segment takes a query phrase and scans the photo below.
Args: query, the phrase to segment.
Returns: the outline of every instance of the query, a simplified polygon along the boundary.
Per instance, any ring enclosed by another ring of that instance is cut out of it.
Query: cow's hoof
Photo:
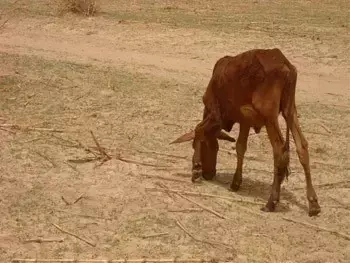
[[[317,200],[311,200],[313,201],[309,201],[309,215],[310,217],[315,216],[317,216],[321,211],[321,209],[319,205]]]
[[[192,176],[191,180],[193,184],[197,179],[201,177],[202,172],[197,170],[193,170],[192,172]]]
[[[215,170],[214,172],[210,172],[202,173],[203,178],[206,180],[211,180],[215,177],[216,173]]]
[[[261,208],[261,211],[268,212],[274,212],[276,207],[278,203],[278,201],[269,201],[265,206]]]
[[[241,183],[237,182],[235,182],[233,181],[230,186],[230,190],[234,192],[236,192],[240,189]]]

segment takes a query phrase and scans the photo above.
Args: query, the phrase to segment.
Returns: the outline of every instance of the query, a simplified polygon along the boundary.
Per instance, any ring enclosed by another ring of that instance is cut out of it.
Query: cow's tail
[[[287,169],[286,174],[286,178],[287,180],[290,173],[289,162],[290,164],[290,132],[292,128],[293,124],[295,99],[296,88],[297,76],[297,71],[295,67],[289,63],[289,71],[287,75],[287,80],[285,92],[285,105],[284,112],[286,120],[286,137],[283,154],[283,160],[284,164]]]

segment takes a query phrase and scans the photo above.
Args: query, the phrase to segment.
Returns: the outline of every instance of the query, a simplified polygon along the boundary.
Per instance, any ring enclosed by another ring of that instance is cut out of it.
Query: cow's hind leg
[[[274,211],[276,206],[279,201],[280,197],[280,187],[288,171],[288,160],[286,160],[286,155],[284,151],[284,140],[280,129],[278,123],[277,119],[273,121],[266,124],[266,128],[268,135],[270,141],[273,149],[274,163],[274,177],[270,196],[266,206],[261,209],[264,211],[270,212]]]
[[[232,191],[238,191],[241,185],[242,181],[242,170],[244,155],[246,151],[247,147],[247,141],[249,134],[250,127],[248,125],[244,124],[240,124],[240,129],[238,138],[236,143],[237,163],[236,170],[230,187]]]
[[[295,143],[299,160],[303,167],[305,175],[307,192],[307,197],[309,204],[309,216],[314,216],[320,213],[321,209],[318,203],[318,199],[312,183],[309,161],[308,143],[303,135],[299,123],[296,110],[294,110],[293,115],[293,124],[291,128],[292,133]]]

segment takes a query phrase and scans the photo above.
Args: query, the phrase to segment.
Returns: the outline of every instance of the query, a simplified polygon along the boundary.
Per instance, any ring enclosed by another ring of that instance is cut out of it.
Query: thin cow
[[[289,175],[290,148],[289,141],[289,131],[291,131],[296,147],[299,160],[304,170],[306,182],[306,193],[309,205],[309,216],[315,216],[320,213],[321,209],[318,203],[318,199],[312,183],[309,161],[308,143],[301,130],[298,119],[295,101],[295,94],[297,78],[297,70],[278,48],[272,49],[253,49],[234,56],[226,56],[219,59],[215,64],[210,81],[203,97],[204,109],[202,121],[196,125],[194,130],[181,136],[171,143],[180,143],[193,140],[192,145],[194,151],[192,159],[192,182],[200,176],[210,181],[216,174],[217,153],[219,149],[218,139],[233,141],[235,140],[223,131],[229,132],[235,123],[239,123],[239,135],[236,143],[237,159],[236,170],[230,188],[234,191],[238,191],[242,182],[242,170],[244,155],[247,148],[247,142],[250,128],[254,129],[256,133],[260,132],[261,128],[265,127],[273,150],[274,164],[274,176],[271,193],[267,203],[262,209],[264,211],[273,212],[280,199],[280,187],[285,177]],[[286,139],[284,140],[278,121],[278,117],[281,112],[286,122]]]

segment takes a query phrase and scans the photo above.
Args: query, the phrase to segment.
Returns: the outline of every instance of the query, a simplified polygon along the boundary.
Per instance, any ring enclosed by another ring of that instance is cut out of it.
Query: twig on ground
[[[91,246],[95,247],[97,245],[93,243],[75,234],[65,230],[61,228],[61,227],[54,223],[51,224],[60,231],[67,234],[72,236],[86,243]]]
[[[167,186],[160,182],[158,182],[154,183],[164,189],[169,190],[169,188]],[[175,200],[174,194],[169,193],[171,192],[166,192],[166,193],[174,202],[174,198]]]
[[[142,176],[153,179],[153,178],[155,179],[159,179],[169,181],[179,182],[188,184],[188,181],[183,180],[175,178],[161,176],[157,175],[141,174],[141,176]]]
[[[139,259],[130,259],[124,258],[126,259],[86,259],[82,260],[76,259],[13,259],[11,263],[48,263],[52,262],[57,263],[213,263],[228,262],[232,262],[232,260],[228,260],[204,259],[184,259],[182,260],[177,258],[171,259],[145,259],[147,258]]]
[[[71,204],[74,204],[81,200],[83,198],[84,198],[85,193],[83,193]]]
[[[52,160],[48,157],[41,153],[37,151],[32,151],[35,153],[46,160],[47,161],[51,163],[53,167],[57,167],[57,164]]]
[[[179,193],[177,193],[177,195],[196,205],[213,214],[220,218],[225,219],[227,218],[223,215],[210,208],[206,207],[206,206],[191,199]]]
[[[164,232],[162,233],[158,233],[146,235],[144,235],[141,237],[145,239],[146,238],[151,238],[155,237],[166,236],[170,234],[168,232]]]
[[[292,219],[287,217],[282,217],[283,220],[291,222],[298,224],[304,225],[304,226],[312,228],[318,230],[324,231],[338,236],[343,238],[347,240],[350,240],[350,235],[340,232],[336,230],[330,229],[305,222],[297,220]]]
[[[64,163],[78,173],[80,173],[80,171],[74,166],[67,161],[64,162]]]
[[[320,125],[323,129],[329,133],[333,133],[332,132],[328,127],[323,124],[320,124]]]
[[[188,157],[184,156],[173,155],[171,154],[164,153],[153,151],[137,150],[136,151],[140,153],[152,154],[164,156],[175,158],[182,159],[188,159]]]
[[[0,131],[1,130],[11,133],[11,134],[15,134],[16,132],[13,131],[5,128],[0,127]]]
[[[170,126],[174,126],[182,128],[182,126],[174,123],[163,122],[164,125]]]
[[[136,164],[139,165],[145,166],[156,167],[169,168],[169,166],[165,166],[153,164],[141,162],[137,161],[124,158],[118,155],[119,156],[116,156],[117,159],[123,162]]]
[[[23,241],[25,243],[42,243],[57,242],[59,243],[64,242],[64,238],[48,239],[36,238],[38,239],[31,239]]]
[[[67,161],[72,163],[81,164],[91,162],[99,159],[100,158],[92,157],[86,157],[88,158],[76,159],[68,159]]]
[[[61,198],[66,205],[71,205],[71,202],[67,201],[62,195]]]
[[[334,182],[330,183],[318,184],[314,184],[314,187],[318,188],[329,187],[340,185],[342,185],[344,187],[343,185],[345,184],[345,185],[350,183],[350,180],[346,180],[342,181]],[[304,187],[294,187],[296,188],[292,188],[292,190],[303,190],[306,188]],[[345,188],[347,188],[346,186]]]
[[[235,251],[235,249],[231,248],[233,247],[229,245],[224,243],[219,242],[215,242],[198,238],[196,237],[187,230],[182,224],[179,220],[176,220],[176,223],[180,229],[181,229],[190,237],[194,240],[198,242],[204,243],[215,246],[223,246],[227,248]]]
[[[2,29],[6,24],[9,20],[10,19],[6,19],[0,26],[0,29]]]
[[[109,220],[113,220],[115,219],[106,217],[98,216],[91,215],[81,214],[73,213],[63,210],[58,209],[55,211],[60,212],[61,212],[69,214],[75,216],[88,218],[97,219]]]
[[[201,212],[205,211],[203,209],[195,208],[190,208],[186,209],[168,209],[168,212],[183,212],[181,213],[190,212]]]
[[[8,124],[4,123],[6,124],[0,124],[0,127],[6,127],[18,130],[27,131],[32,131],[47,132],[51,132],[62,133],[65,131],[63,130],[51,128],[47,128],[33,127],[29,127],[21,126],[14,124]]]
[[[101,155],[105,156],[106,160],[107,159],[106,161],[111,159],[111,156],[107,154],[103,147],[100,146],[102,145],[100,145],[92,131],[90,131],[90,132],[95,143],[99,152],[101,153]]]
[[[259,202],[246,200],[238,199],[226,196],[224,196],[209,194],[194,192],[185,191],[179,190],[174,190],[166,189],[168,190],[156,188],[146,188],[146,190],[155,191],[167,191],[169,192],[178,194],[194,196],[205,197],[217,198],[227,200],[233,202],[245,203],[249,204],[258,205],[264,205],[264,203],[263,202]]]

